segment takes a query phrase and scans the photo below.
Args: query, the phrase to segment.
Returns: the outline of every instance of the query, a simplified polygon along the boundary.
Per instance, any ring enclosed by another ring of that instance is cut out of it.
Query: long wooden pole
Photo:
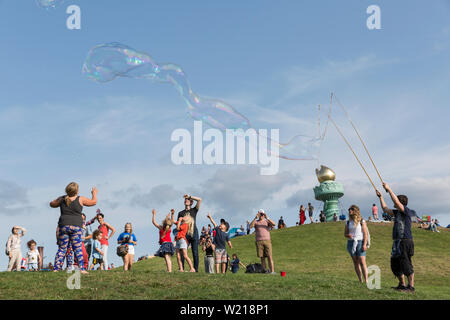
[[[367,177],[371,183],[375,191],[377,190],[372,180],[368,174],[366,170],[356,154],[351,146],[335,122],[330,116],[329,119],[333,124],[349,148],[352,152],[359,164],[363,170]]]
[[[368,150],[363,140],[355,126],[346,110],[337,97],[334,95],[335,98],[339,105],[346,115],[346,116],[353,128],[356,133],[366,152],[372,164],[376,171],[378,176],[382,183],[384,183],[384,182]]]

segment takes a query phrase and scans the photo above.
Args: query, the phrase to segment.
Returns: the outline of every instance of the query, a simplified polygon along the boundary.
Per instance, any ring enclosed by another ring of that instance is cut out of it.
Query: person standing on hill
[[[192,217],[194,225],[193,230],[193,235],[188,234],[186,238],[188,243],[191,245],[192,254],[193,258],[193,263],[195,271],[198,272],[199,262],[198,250],[199,244],[199,235],[196,223],[196,217],[201,205],[202,199],[198,197],[191,196],[185,193],[184,197],[184,201],[185,209],[179,212],[177,217],[177,221],[182,218],[188,215]],[[184,257],[185,256],[181,255],[181,262],[184,269]],[[193,200],[197,201],[195,207],[193,205]]]
[[[171,228],[174,222],[173,220],[175,211],[172,208],[170,214],[167,215],[160,226],[155,219],[156,214],[156,210],[154,208],[152,211],[152,222],[155,227],[159,230],[159,241],[160,247],[155,255],[164,258],[166,264],[167,272],[172,272],[172,265],[171,258],[175,252],[175,248],[172,242],[171,237]]]
[[[373,203],[372,210],[372,214],[375,221],[378,220],[378,208],[375,203],[374,205]]]
[[[312,225],[313,221],[313,217],[314,207],[310,204],[312,203],[308,203],[308,209],[309,217]]]
[[[274,269],[274,263],[272,255],[272,247],[270,235],[270,230],[275,226],[275,222],[267,217],[263,209],[260,209],[254,219],[250,224],[250,228],[255,228],[255,237],[256,243],[257,255],[261,260],[261,264],[264,269],[266,269],[266,263],[265,259],[267,258],[269,267],[272,274],[275,274]]]
[[[379,197],[381,206],[384,212],[390,216],[394,216],[393,237],[393,244],[391,254],[391,269],[393,273],[399,280],[399,285],[393,289],[404,291],[414,292],[414,271],[411,258],[414,254],[414,244],[411,229],[411,218],[416,216],[415,211],[410,209],[407,207],[408,199],[406,195],[396,195],[387,183],[383,183],[383,187],[389,194],[394,204],[395,209],[390,209],[387,205],[381,193],[377,189],[375,194]],[[408,279],[408,286],[405,286],[405,275]]]
[[[102,233],[103,234],[101,240],[100,238],[101,250],[103,253],[103,258],[102,256],[103,264],[103,270],[108,270],[108,252],[109,242],[108,240],[115,234],[116,230],[113,226],[108,223],[104,221],[104,214],[99,210],[101,209],[97,209],[96,213],[97,213],[96,217],[89,221],[89,222],[85,224],[88,225],[92,223],[96,218],[99,224],[98,228]],[[111,231],[110,235],[109,231]]]
[[[366,222],[362,219],[359,207],[355,205],[353,205],[348,209],[349,213],[349,219],[347,223],[346,223],[344,236],[348,238],[347,245],[347,250],[352,258],[355,270],[359,280],[362,284],[363,280],[362,277],[364,277],[364,282],[367,283],[368,279],[368,271],[366,263],[366,256],[368,235],[367,226]]]
[[[12,233],[8,239],[6,247],[6,253],[9,258],[8,271],[12,271],[14,269],[17,271],[21,271],[22,252],[21,251],[21,238],[26,234],[26,229],[15,225],[12,229]]]
[[[132,224],[128,222],[128,223],[125,224],[124,228],[124,232],[120,234],[116,242],[120,245],[127,245],[128,247],[128,251],[126,255],[122,257],[123,261],[123,265],[124,271],[128,271],[131,270],[134,262],[135,248],[137,244],[137,240],[135,235],[132,230]],[[105,266],[108,267],[108,265]]]
[[[90,199],[78,195],[79,191],[78,183],[72,182],[65,188],[66,195],[58,198],[49,203],[52,208],[60,208],[60,216],[58,224],[58,251],[55,257],[55,271],[60,271],[62,267],[69,243],[70,243],[78,261],[81,273],[86,274],[82,249],[82,241],[83,223],[82,212],[83,206],[95,206],[97,202],[97,189],[94,187],[91,192],[93,197]]]
[[[207,218],[210,220],[214,227],[215,233],[213,243],[215,247],[215,259],[216,273],[220,273],[225,274],[227,269],[228,255],[226,249],[226,244],[228,244],[231,250],[232,245],[229,239],[228,230],[229,232],[229,224],[223,219],[220,220],[220,225],[217,225],[209,213],[208,212]]]
[[[299,213],[300,225],[303,225],[306,219],[305,212],[305,208],[302,204],[300,207]]]

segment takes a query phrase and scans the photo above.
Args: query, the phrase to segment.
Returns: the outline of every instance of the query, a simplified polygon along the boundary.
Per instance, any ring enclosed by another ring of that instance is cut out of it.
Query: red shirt
[[[100,230],[101,231],[103,235],[99,242],[100,242],[101,245],[109,245],[108,241],[105,237],[109,236],[108,235],[109,230],[106,226],[105,224],[98,226],[98,230]]]
[[[185,239],[187,243],[187,241],[186,237],[185,237],[188,230],[188,224],[182,224],[180,227],[180,231],[179,229],[175,240]]]
[[[160,240],[159,239],[159,244],[163,244],[165,242],[172,242],[171,240],[170,229],[166,232],[165,230],[161,228],[159,232],[159,236]]]

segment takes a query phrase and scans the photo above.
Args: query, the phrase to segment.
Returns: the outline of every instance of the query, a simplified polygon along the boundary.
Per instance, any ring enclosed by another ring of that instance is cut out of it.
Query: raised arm
[[[181,223],[183,219],[182,217],[179,217],[177,223],[176,221],[177,227],[176,229],[179,231],[181,230]]]
[[[275,222],[266,216],[267,219],[269,223],[272,227],[275,227],[276,226]]]
[[[207,216],[207,217],[211,222],[213,225],[215,229],[217,225],[216,224],[210,214],[209,212]]]
[[[176,221],[174,219],[175,210],[173,209],[171,209],[170,214],[171,223],[175,223]]]
[[[23,237],[25,234],[27,230],[25,228],[21,227],[20,230],[21,228],[21,232],[20,236]]]
[[[257,219],[258,219],[260,215],[261,214],[257,213],[255,218],[254,218],[250,224],[249,228],[252,229],[255,225]]]
[[[381,193],[377,190],[376,189],[376,193],[380,200],[380,204],[382,208],[384,213],[391,215],[389,216],[393,216],[394,215],[393,210],[389,209]]]
[[[402,212],[404,212],[404,207],[402,203],[400,202],[395,194],[387,183],[383,183],[383,186],[385,189],[389,194],[392,200],[395,205],[395,207],[399,209]]]
[[[88,226],[94,223],[96,219],[96,217],[92,218],[91,220],[87,221],[85,225]]]
[[[60,205],[61,200],[63,197],[61,196],[56,199],[50,202],[50,207],[55,208],[59,207]]]
[[[82,206],[86,206],[90,207],[91,206],[95,206],[97,203],[97,195],[98,191],[96,187],[93,187],[91,192],[92,196],[92,198],[90,199],[87,198],[82,196],[80,198],[80,203]]]
[[[155,218],[156,212],[156,211],[154,208],[152,211],[152,221],[153,225],[159,229],[160,231],[162,227],[157,223],[156,222]]]
[[[196,205],[195,207],[198,211],[200,208],[200,204],[201,206],[202,199],[199,197],[190,196],[191,199],[196,201]]]

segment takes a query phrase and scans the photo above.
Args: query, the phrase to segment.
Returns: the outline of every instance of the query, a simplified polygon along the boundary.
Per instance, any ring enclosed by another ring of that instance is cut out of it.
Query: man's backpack
[[[370,233],[368,228],[367,223],[365,220],[361,220],[361,224],[362,222],[366,222],[367,232],[367,248],[370,248],[371,240],[371,238]],[[347,225],[348,228],[349,226],[349,221],[350,223],[349,219],[346,223]]]
[[[266,273],[270,272],[266,269],[264,269],[260,263],[256,263],[252,264],[249,264],[246,268],[245,274],[246,273]]]

